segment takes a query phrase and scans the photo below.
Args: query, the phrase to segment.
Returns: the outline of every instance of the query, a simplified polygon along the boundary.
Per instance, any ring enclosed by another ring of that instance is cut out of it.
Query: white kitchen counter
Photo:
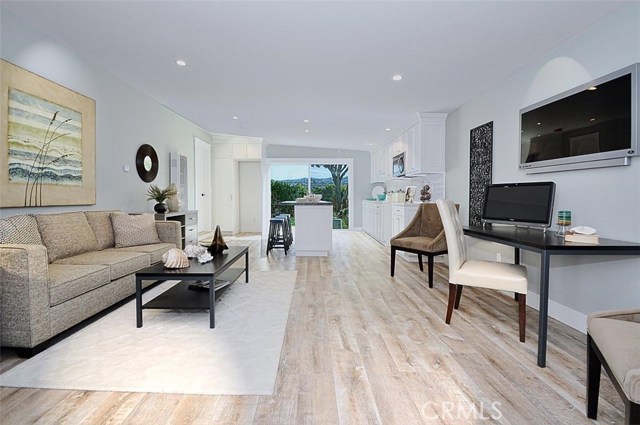
[[[325,203],[304,204],[294,203],[295,217],[295,225],[294,244],[296,256],[328,256],[332,249],[333,205],[329,202]]]

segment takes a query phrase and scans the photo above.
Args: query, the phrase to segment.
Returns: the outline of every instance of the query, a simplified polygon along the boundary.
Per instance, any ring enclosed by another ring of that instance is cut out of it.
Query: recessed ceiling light
[[[308,123],[311,121],[307,119],[304,119],[303,122]]]
[[[596,118],[590,118],[589,122],[590,121],[593,122],[594,120],[595,122]]]
[[[233,116],[232,119],[236,120],[240,119],[236,116]]]
[[[538,122],[537,125],[540,126],[541,124],[541,122]]]
[[[597,87],[595,86],[591,86],[586,90],[594,91],[592,90],[597,90]]]
[[[385,131],[389,131],[392,129],[388,128],[385,128]]]
[[[373,143],[368,143],[369,146],[373,146]]]
[[[176,59],[176,64],[183,67],[187,65],[186,61],[182,60],[183,59],[178,59],[177,61]]]
[[[311,131],[307,129],[304,130],[305,133],[309,133]]]
[[[393,75],[392,79],[395,81],[399,81],[403,79],[402,75],[398,74],[394,74],[396,75]]]

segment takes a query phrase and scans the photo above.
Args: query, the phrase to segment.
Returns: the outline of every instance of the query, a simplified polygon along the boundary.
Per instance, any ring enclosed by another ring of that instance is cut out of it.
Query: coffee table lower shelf
[[[209,310],[209,292],[205,289],[199,289],[197,290],[189,289],[189,285],[193,283],[193,280],[183,280],[177,284],[146,303],[142,305],[142,309],[164,309],[185,310],[189,309],[202,310]],[[242,274],[246,270],[239,268],[232,268],[227,270],[219,276],[216,276],[216,280],[221,280],[228,281],[228,283],[215,288],[215,299],[217,300]]]

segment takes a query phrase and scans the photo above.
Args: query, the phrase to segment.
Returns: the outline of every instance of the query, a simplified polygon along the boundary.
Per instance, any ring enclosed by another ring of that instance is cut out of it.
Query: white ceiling
[[[626,2],[490,1],[388,1],[384,2],[346,1],[231,2],[203,1],[1,1],[3,5],[84,56],[210,132],[262,137],[267,143],[365,150],[376,149],[418,121],[416,112],[449,112],[622,6]],[[182,57],[189,65],[179,68],[174,61]],[[399,72],[404,80],[395,82],[390,78]]]

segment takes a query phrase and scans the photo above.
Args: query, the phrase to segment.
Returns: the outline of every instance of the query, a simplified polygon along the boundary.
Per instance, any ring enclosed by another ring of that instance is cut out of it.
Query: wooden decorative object
[[[215,230],[213,239],[211,244],[208,248],[208,251],[213,255],[221,253],[226,249],[229,249],[225,242],[223,238],[221,230],[219,225],[217,225]]]

